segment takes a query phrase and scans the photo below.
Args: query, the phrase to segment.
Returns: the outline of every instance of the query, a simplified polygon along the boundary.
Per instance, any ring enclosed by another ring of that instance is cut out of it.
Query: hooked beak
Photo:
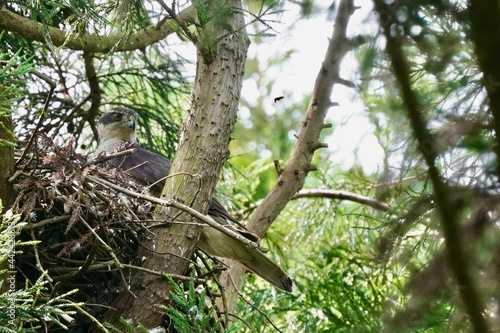
[[[136,122],[134,118],[132,116],[129,120],[128,125],[128,127],[132,129],[135,133],[136,126]]]

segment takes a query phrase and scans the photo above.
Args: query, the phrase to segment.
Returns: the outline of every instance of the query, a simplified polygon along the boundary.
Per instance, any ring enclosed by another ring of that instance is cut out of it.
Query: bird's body
[[[112,153],[122,149],[135,148],[135,152],[127,155],[115,158],[109,161],[114,167],[124,171],[141,184],[149,187],[151,193],[158,196],[161,192],[171,167],[171,162],[162,156],[141,147],[137,139],[136,133],[137,115],[134,111],[121,107],[112,110],[101,117],[98,124],[99,144],[94,156]],[[292,291],[293,282],[283,270],[269,259],[259,248],[249,248],[237,240],[213,228],[207,226],[202,230],[198,246],[207,253],[215,256],[235,259],[243,264],[252,271],[277,287],[288,292]],[[237,222],[227,211],[219,201],[213,198],[209,206],[208,215],[219,223],[252,241],[256,242],[260,239],[252,233],[234,228],[229,221]]]

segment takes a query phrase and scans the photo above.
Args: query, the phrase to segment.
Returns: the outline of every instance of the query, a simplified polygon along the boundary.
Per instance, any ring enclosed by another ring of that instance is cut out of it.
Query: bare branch
[[[191,32],[188,25],[186,25],[185,21],[179,17],[175,11],[175,9],[176,8],[167,6],[163,0],[157,0],[158,3],[165,9],[172,19],[182,30],[187,37],[195,46],[199,47],[198,38],[196,35]]]
[[[338,79],[337,77],[337,83],[340,84],[341,84],[347,87],[351,88],[355,88],[356,86],[352,81],[345,79],[339,77]]]
[[[496,1],[488,1],[472,0],[470,3],[471,35],[476,47],[476,53],[479,61],[479,65],[483,74],[483,81],[489,101],[490,111],[494,119],[493,124],[496,134],[495,138],[496,144],[492,146],[498,161],[500,160],[500,68],[498,65],[498,55],[500,51],[500,27],[498,23],[500,19],[500,4]],[[497,163],[497,176],[500,176],[500,163]]]
[[[141,49],[157,42],[165,38],[176,31],[166,20],[162,20],[160,24],[151,25],[144,29],[123,39],[121,35],[84,35],[76,38],[68,39],[68,32],[54,27],[48,27],[48,32],[54,45],[64,47],[75,50],[82,50],[95,53],[106,53],[110,51],[119,52]],[[45,43],[44,28],[42,24],[29,19],[2,8],[0,11],[0,26],[4,29],[18,34],[28,39]],[[188,20],[193,18],[195,11],[192,5],[179,13],[177,17],[181,20]]]
[[[23,230],[27,230],[40,228],[46,225],[62,222],[69,220],[72,217],[69,215],[63,215],[55,217],[54,217],[47,219],[45,219],[35,223],[30,223],[25,225],[20,229]]]
[[[86,163],[83,167],[84,168],[90,165],[98,164],[106,162],[106,161],[130,154],[135,153],[136,149],[137,148],[133,148],[124,150],[111,154],[98,156],[95,158]]]
[[[271,223],[281,212],[288,202],[302,187],[308,172],[315,169],[310,166],[315,149],[325,146],[320,143],[319,138],[321,131],[324,127],[324,120],[328,111],[332,105],[330,98],[333,88],[339,76],[340,63],[345,55],[350,49],[347,45],[348,41],[346,34],[347,25],[353,9],[353,0],[343,0],[340,4],[332,37],[329,42],[329,46],[317,78],[311,98],[298,139],[291,154],[291,158],[286,167],[282,171],[276,184],[256,211],[249,222],[247,227],[261,237],[265,234]]]
[[[179,275],[172,274],[168,274],[161,271],[150,270],[143,267],[138,266],[124,263],[121,263],[122,267],[125,268],[134,270],[143,271],[153,275],[159,276],[163,276],[167,275],[175,279],[179,280],[190,281],[191,277]],[[95,263],[91,264],[86,271],[109,271],[111,267],[116,267],[116,262],[113,260],[108,260],[110,261]],[[60,267],[51,269],[58,272],[68,272],[71,276],[75,272],[81,271],[81,267]],[[202,283],[207,282],[203,279],[197,279],[194,281]],[[54,280],[59,280],[63,279],[66,275],[62,275]]]
[[[347,25],[354,9],[353,0],[341,0],[339,6],[333,31],[325,57],[317,77],[310,101],[297,142],[294,147],[289,162],[280,174],[276,184],[256,210],[247,225],[248,229],[261,237],[265,235],[270,225],[282,211],[286,205],[302,187],[309,171],[313,170],[311,162],[315,149],[311,146],[319,142],[319,137],[324,125],[324,120],[329,109],[335,105],[330,99],[334,85],[339,76],[339,71],[341,62],[346,53],[352,49],[346,36]],[[243,283],[245,268],[235,262],[226,260],[231,269],[221,274],[221,281],[227,288],[226,292],[230,312],[234,309],[238,295],[238,291]]]
[[[292,199],[307,198],[325,198],[345,200],[351,201],[367,205],[375,209],[382,211],[388,211],[391,207],[387,204],[379,201],[375,199],[351,192],[339,190],[317,189],[310,189],[308,190],[302,190],[295,195]]]
[[[124,188],[100,178],[88,175],[84,178],[92,182],[125,194],[138,199],[143,199],[159,205],[167,207],[169,206],[174,207],[185,212],[207,224],[209,226],[239,241],[250,248],[259,248],[258,244],[255,243],[218,223],[211,217],[203,214],[190,207],[171,199],[166,200],[140,193]]]

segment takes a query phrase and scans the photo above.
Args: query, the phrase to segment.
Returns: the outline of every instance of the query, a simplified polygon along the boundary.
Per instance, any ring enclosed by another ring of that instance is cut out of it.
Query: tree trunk
[[[13,127],[11,114],[0,116],[0,198],[3,208],[0,212],[1,215],[9,208],[13,201],[13,194],[12,196],[13,189],[12,185],[8,180],[12,175],[14,171],[14,147],[9,144],[14,138],[12,134]],[[6,292],[9,288],[9,283],[3,283],[0,289],[0,294]],[[0,270],[8,270],[10,262],[6,261],[0,266]],[[2,274],[0,280],[3,280],[6,276]],[[0,85],[0,89],[2,89],[1,83]]]
[[[496,143],[493,148],[497,161],[496,165],[497,171],[497,176],[500,177],[500,146],[500,90],[498,89],[500,85],[500,69],[498,65],[498,61],[496,57],[500,51],[500,28],[498,25],[498,20],[500,16],[500,4],[494,1],[490,2],[474,0],[470,2],[469,12],[471,23],[471,39],[475,44],[479,67],[483,73],[483,78],[485,89],[489,99],[488,103],[493,117],[493,124],[496,135],[495,137]]]
[[[197,70],[191,108],[182,129],[181,140],[170,174],[175,176],[168,179],[164,188],[163,195],[189,205],[200,212],[207,212],[210,200],[221,170],[229,155],[228,146],[236,119],[236,114],[239,101],[247,50],[249,44],[244,25],[240,1],[221,2],[211,1],[203,5],[212,6],[208,12],[225,11],[229,16],[224,16],[224,22],[215,20],[205,27],[200,39],[196,43],[198,50]],[[117,325],[120,316],[133,320],[134,324],[140,323],[150,328],[160,325],[165,311],[160,307],[169,304],[171,287],[164,278],[137,271],[130,285],[130,291],[135,294],[136,298],[125,290],[116,298],[111,306],[115,308],[107,311],[104,320]],[[173,274],[185,274],[194,251],[199,235],[199,228],[182,224],[173,225],[157,229],[153,239],[144,240],[144,247],[139,254],[139,258],[145,258],[142,266],[149,269],[160,270]],[[163,220],[193,221],[192,217],[168,206],[157,212]]]
[[[13,127],[11,114],[0,116],[0,200],[2,201],[3,211],[0,213],[4,213],[9,207],[13,200],[12,193],[12,184],[7,181],[13,175],[14,169],[14,147],[8,143],[13,143],[14,138],[12,134]]]

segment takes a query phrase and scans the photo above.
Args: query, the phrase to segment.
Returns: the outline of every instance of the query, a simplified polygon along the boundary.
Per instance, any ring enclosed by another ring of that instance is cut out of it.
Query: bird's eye
[[[122,119],[122,115],[118,113],[114,113],[113,116],[114,119],[118,121]]]

